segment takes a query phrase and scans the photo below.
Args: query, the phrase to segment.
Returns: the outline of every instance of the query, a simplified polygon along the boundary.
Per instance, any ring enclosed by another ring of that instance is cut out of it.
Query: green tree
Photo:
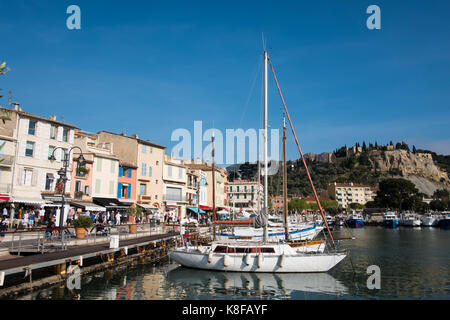
[[[379,190],[374,200],[379,206],[393,209],[406,210],[412,210],[422,206],[421,204],[422,200],[422,195],[411,181],[403,179],[396,179],[392,178],[390,179],[386,179],[380,182],[379,186]]]
[[[304,200],[296,198],[297,199],[292,199],[292,200],[288,202],[288,209],[290,210],[294,210],[298,212],[300,212],[304,210],[309,208],[308,203]]]
[[[365,206],[359,203],[350,203],[349,206],[350,209],[357,210],[361,210],[365,208]]]

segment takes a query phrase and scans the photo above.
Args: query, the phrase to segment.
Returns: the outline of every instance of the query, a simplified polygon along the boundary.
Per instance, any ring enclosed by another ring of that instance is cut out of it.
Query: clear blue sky
[[[0,0],[0,61],[7,61],[11,71],[0,82],[4,95],[12,89],[14,98],[26,111],[45,116],[55,115],[89,132],[105,130],[121,133],[124,128],[127,134],[138,133],[140,137],[172,148],[171,133],[175,128],[185,128],[192,131],[194,120],[202,120],[204,129],[214,126],[224,132],[226,128],[259,128],[261,121],[261,33],[264,32],[271,57],[304,152],[328,152],[345,144],[352,145],[357,141],[385,143],[405,140],[408,144],[450,155],[450,18],[450,2],[446,1],[213,1],[41,1],[8,1]],[[270,79],[269,118],[273,129],[281,126],[281,105],[274,82]],[[371,31],[366,28],[366,9],[371,3],[381,7],[382,29]],[[81,30],[66,29],[66,8],[72,3],[81,7]],[[291,135],[288,140],[288,158],[299,158]],[[6,105],[8,100],[3,97],[1,104]]]

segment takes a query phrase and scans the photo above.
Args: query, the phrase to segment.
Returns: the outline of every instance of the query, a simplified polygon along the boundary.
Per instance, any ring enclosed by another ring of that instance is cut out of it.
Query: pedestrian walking
[[[3,216],[0,225],[0,242],[4,239],[5,235],[5,233],[8,229],[8,222],[5,216]]]
[[[121,221],[120,222],[121,216],[120,212],[117,212],[116,216],[115,217],[116,221],[116,225],[120,225]]]

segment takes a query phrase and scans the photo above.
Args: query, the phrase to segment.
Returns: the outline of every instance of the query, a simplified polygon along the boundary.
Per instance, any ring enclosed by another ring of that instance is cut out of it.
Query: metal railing
[[[130,224],[123,224],[112,226],[105,226],[109,232],[99,231],[99,224],[89,228],[85,228],[87,231],[84,238],[76,238],[76,232],[74,227],[56,227],[50,229],[46,227],[27,229],[20,229],[12,231],[5,231],[0,233],[6,235],[11,235],[11,239],[4,241],[3,246],[8,248],[10,252],[20,255],[25,252],[42,253],[53,251],[60,251],[67,250],[68,246],[73,246],[93,244],[109,242],[111,235],[118,235],[120,240],[124,240],[174,232],[179,232],[179,228],[175,226],[167,226],[163,223],[158,224],[153,222],[139,223],[136,224],[136,233],[130,233]],[[51,230],[51,236],[49,237],[48,231]]]

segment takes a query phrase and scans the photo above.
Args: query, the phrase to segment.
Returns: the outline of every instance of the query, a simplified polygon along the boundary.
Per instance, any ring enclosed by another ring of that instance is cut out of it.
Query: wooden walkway
[[[111,249],[109,247],[109,243],[105,243],[92,245],[85,245],[70,247],[65,251],[60,251],[42,254],[31,255],[20,258],[14,258],[0,261],[0,271],[3,276],[26,271],[27,269],[31,270],[69,262],[71,261],[93,257],[103,254],[113,253],[125,248],[132,248],[140,246],[144,246],[158,241],[174,239],[181,234],[178,232],[169,232],[167,233],[124,240],[120,240],[119,244],[119,248]]]

